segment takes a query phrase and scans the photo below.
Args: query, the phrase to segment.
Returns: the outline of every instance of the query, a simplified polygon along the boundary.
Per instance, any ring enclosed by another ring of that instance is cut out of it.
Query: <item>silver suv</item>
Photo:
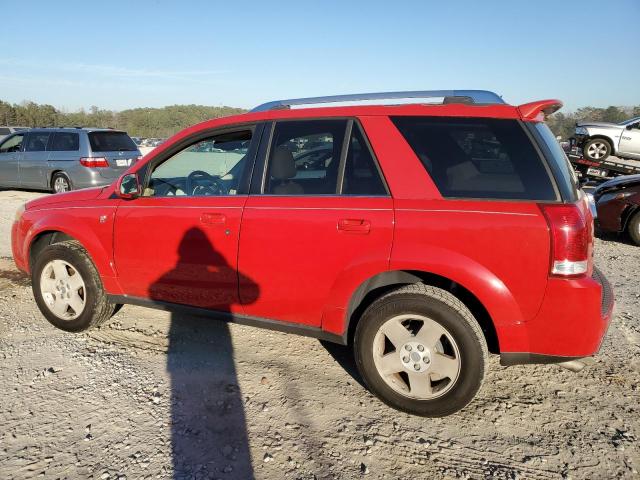
[[[51,190],[57,193],[77,189],[110,184],[135,161],[142,156],[135,144],[125,132],[108,129],[68,128],[38,128],[23,132],[17,132],[3,139],[0,144],[0,187],[7,187]]]
[[[615,155],[620,158],[635,159],[640,159],[640,117],[635,117],[619,123],[595,122],[584,122],[576,124],[575,135],[576,146],[581,147],[585,158],[594,161],[603,161],[610,155]]]

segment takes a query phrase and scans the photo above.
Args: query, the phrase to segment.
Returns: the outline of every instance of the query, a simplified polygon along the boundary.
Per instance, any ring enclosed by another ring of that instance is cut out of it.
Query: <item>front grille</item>
[[[613,291],[610,284],[607,279],[598,268],[594,266],[593,271],[592,278],[598,282],[602,286],[601,307],[601,315],[605,315],[610,312],[612,304],[614,300]]]

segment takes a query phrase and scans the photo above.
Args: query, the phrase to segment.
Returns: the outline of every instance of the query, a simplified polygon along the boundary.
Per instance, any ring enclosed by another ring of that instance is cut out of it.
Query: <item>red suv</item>
[[[450,415],[470,402],[482,384],[490,352],[500,355],[502,365],[566,362],[597,353],[611,317],[613,298],[607,281],[593,265],[593,221],[585,195],[576,188],[575,178],[564,153],[542,120],[562,105],[553,99],[513,107],[491,92],[473,90],[352,95],[271,102],[242,115],[208,121],[182,131],[134,165],[114,185],[41,198],[28,203],[15,217],[12,244],[16,265],[31,275],[35,300],[46,319],[66,331],[83,331],[107,320],[124,303],[209,315],[245,324],[305,335],[353,346],[357,365],[369,389],[390,406],[422,416]],[[371,100],[392,103],[399,97],[431,99],[427,103],[345,106],[348,101]],[[335,101],[344,105],[313,108]]]

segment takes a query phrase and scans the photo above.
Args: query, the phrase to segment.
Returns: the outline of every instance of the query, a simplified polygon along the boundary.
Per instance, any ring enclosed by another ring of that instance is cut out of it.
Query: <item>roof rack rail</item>
[[[259,112],[280,109],[287,109],[297,105],[308,105],[330,103],[355,102],[359,101],[376,100],[409,99],[413,98],[420,99],[435,98],[444,97],[444,103],[496,104],[505,104],[504,100],[494,92],[483,90],[432,90],[428,91],[414,91],[386,92],[351,94],[331,96],[303,98],[271,101],[260,105],[251,110],[251,112]]]

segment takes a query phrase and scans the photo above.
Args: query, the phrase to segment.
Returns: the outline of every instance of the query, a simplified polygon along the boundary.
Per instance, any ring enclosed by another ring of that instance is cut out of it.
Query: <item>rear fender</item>
[[[428,250],[421,251],[418,262],[413,258],[404,258],[396,256],[391,262],[391,270],[408,271],[420,271],[437,275],[450,280],[462,286],[474,295],[488,312],[500,338],[500,328],[504,326],[523,323],[526,319],[515,298],[503,282],[488,269],[472,259],[454,251],[435,246],[431,246]]]

